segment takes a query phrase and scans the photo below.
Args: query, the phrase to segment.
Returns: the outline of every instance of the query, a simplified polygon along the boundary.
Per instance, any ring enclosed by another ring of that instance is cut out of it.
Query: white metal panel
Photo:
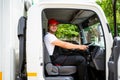
[[[10,1],[8,0],[2,0],[2,39],[1,37],[2,41],[1,42],[3,43],[1,44],[2,46],[1,50],[2,48],[2,66],[3,80],[10,80],[10,75],[9,77],[10,73]]]
[[[0,72],[2,72],[2,44],[1,46],[2,42],[2,0],[0,0]]]
[[[20,2],[24,0],[0,0],[0,71],[2,71],[3,79],[4,80],[15,80],[15,56],[14,56],[17,38],[17,26],[18,18],[19,18],[24,14],[23,10],[24,11],[23,7],[20,6],[24,6],[24,2],[22,3]]]
[[[31,72],[38,74],[35,76],[28,76],[28,80],[43,80],[43,66],[39,65],[42,63],[43,63],[43,47],[42,43],[43,45],[42,34],[42,26],[41,22],[42,24],[41,17],[41,8],[40,10],[39,6],[34,6],[29,10],[28,14],[27,27],[26,45],[27,62],[27,73],[33,73]]]
[[[79,3],[77,4],[82,3],[95,3],[97,1],[93,0],[68,0],[70,1],[64,0],[49,0],[51,1],[47,0],[42,0],[38,2],[43,3],[62,3],[66,4],[69,3],[67,4],[72,3]]]

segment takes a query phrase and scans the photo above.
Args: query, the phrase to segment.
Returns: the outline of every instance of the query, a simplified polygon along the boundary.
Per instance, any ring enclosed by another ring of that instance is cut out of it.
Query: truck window
[[[86,27],[86,28],[83,29],[85,37],[84,36],[85,40],[85,43],[94,43],[94,44],[104,48],[105,47],[104,44],[104,37],[101,24],[99,23],[101,22],[97,22],[97,23],[91,25]]]
[[[56,34],[57,37],[62,40],[65,41],[77,44],[81,44],[80,36],[78,26],[71,24],[59,24],[58,27]]]

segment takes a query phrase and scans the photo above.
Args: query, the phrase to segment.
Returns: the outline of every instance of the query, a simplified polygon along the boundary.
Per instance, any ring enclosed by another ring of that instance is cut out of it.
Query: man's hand
[[[77,49],[84,50],[88,49],[88,46],[84,45],[79,45],[79,48]]]

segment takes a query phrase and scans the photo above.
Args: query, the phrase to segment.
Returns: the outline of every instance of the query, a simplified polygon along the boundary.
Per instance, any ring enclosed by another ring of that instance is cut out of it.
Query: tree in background
[[[95,1],[100,5],[105,13],[106,17],[107,17],[108,23],[109,24],[113,35],[114,35],[114,24],[113,13],[113,9],[112,0],[105,0],[97,1],[99,0]],[[116,16],[117,18],[116,17],[117,21],[118,33],[120,36],[120,0],[117,0],[116,7]]]
[[[66,39],[64,38],[68,39],[72,39],[73,37],[77,37],[79,34],[78,27],[76,25],[68,24],[60,24],[59,23],[58,28],[56,32],[56,36],[61,39]]]

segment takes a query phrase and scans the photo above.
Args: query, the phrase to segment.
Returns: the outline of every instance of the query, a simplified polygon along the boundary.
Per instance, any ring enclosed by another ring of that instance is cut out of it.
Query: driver
[[[57,26],[59,23],[57,20],[53,19],[49,19],[48,22],[48,31],[46,35],[44,37],[44,41],[47,48],[49,54],[52,58],[52,62],[55,64],[61,64],[62,61],[62,65],[65,66],[70,66],[74,65],[72,66],[77,66],[77,69],[79,80],[86,80],[86,76],[87,66],[86,61],[84,57],[79,55],[64,55],[54,56],[54,50],[55,46],[57,46],[67,49],[74,49],[85,50],[89,47],[85,45],[80,45],[74,44],[67,42],[61,40],[57,38],[54,34],[56,32],[57,28]]]

